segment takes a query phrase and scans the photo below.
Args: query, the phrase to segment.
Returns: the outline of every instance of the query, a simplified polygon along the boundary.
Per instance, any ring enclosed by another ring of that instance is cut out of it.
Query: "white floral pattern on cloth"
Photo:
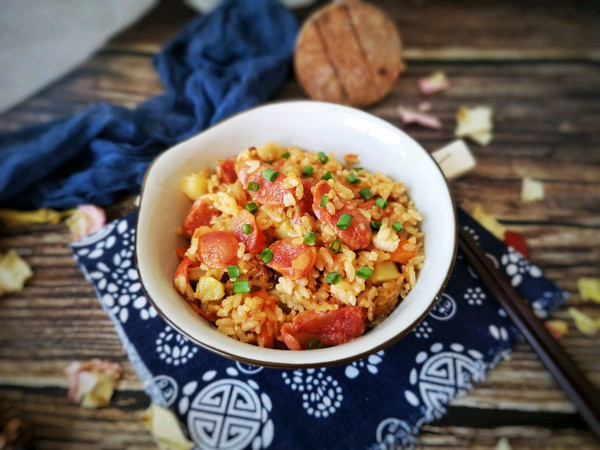
[[[276,370],[228,360],[197,346],[155,314],[138,289],[139,281],[133,271],[133,240],[136,215],[132,214],[124,219],[113,222],[96,234],[72,244],[74,255],[86,276],[93,284],[102,306],[109,314],[131,362],[153,402],[169,407],[175,412],[198,449],[218,449],[313,448],[316,441],[324,448],[355,448],[390,449],[419,447],[418,435],[422,425],[442,415],[451,399],[466,392],[511,351],[517,339],[517,333],[504,312],[492,299],[459,252],[451,277],[430,314],[398,343],[352,363],[320,369]],[[530,268],[526,268],[516,289],[531,303],[536,313],[546,313],[565,301],[564,292]],[[490,235],[459,209],[459,222],[473,229],[479,238],[478,243],[503,271],[507,271],[515,261],[500,265],[501,256],[511,254],[505,245]],[[357,410],[370,412],[357,423],[355,415]],[[349,433],[347,423],[353,424]]]
[[[167,364],[175,366],[186,364],[199,350],[198,346],[193,344],[185,337],[167,325],[159,334],[155,342],[156,344],[156,350],[159,355],[159,358]]]
[[[72,245],[78,258],[83,257],[96,263],[92,270],[87,271],[88,278],[94,283],[103,303],[122,323],[126,323],[129,318],[130,306],[135,310],[139,311],[140,318],[146,320],[158,316],[155,308],[149,304],[143,293],[138,273],[133,264],[133,245],[135,229],[131,227],[127,220],[123,219],[109,226],[109,232],[115,231],[115,234],[108,234],[104,229]],[[104,255],[110,255],[110,264],[101,259]],[[114,246],[117,241],[121,244],[121,248],[114,250]],[[82,246],[82,241],[88,246]]]
[[[293,390],[301,393],[302,403],[302,407],[307,414],[319,418],[325,418],[336,412],[340,407],[344,398],[343,392],[342,388],[337,380],[327,373],[326,369],[317,369],[295,370],[291,376],[286,372],[281,373],[285,384]]]
[[[416,407],[421,407],[424,416],[432,419],[441,417],[446,411],[446,406],[452,399],[463,395],[472,388],[472,382],[483,381],[485,374],[485,365],[483,361],[483,355],[475,349],[467,349],[460,343],[450,344],[448,349],[444,351],[444,344],[437,342],[426,351],[420,351],[415,358],[415,365],[409,373],[409,382],[412,387],[403,391],[407,402]]]
[[[542,276],[542,272],[540,268],[532,264],[528,261],[518,252],[511,247],[507,247],[508,253],[502,255],[500,261],[504,267],[507,274],[510,277],[511,285],[515,287],[521,283],[525,274],[527,274],[532,277],[537,278]]]
[[[242,449],[250,446],[254,450],[268,448],[273,441],[275,429],[270,416],[273,406],[271,399],[266,393],[262,392],[257,382],[251,379],[244,381],[237,378],[241,373],[234,367],[227,367],[226,372],[227,378],[218,378],[218,370],[210,370],[203,373],[199,381],[191,381],[182,387],[182,396],[178,404],[178,413],[187,416],[187,428],[192,439],[202,449]]]
[[[346,378],[353,379],[360,375],[362,369],[366,369],[369,373],[373,375],[377,375],[378,371],[378,365],[382,363],[385,352],[382,350],[378,352],[367,357],[351,363],[346,366],[345,371]]]

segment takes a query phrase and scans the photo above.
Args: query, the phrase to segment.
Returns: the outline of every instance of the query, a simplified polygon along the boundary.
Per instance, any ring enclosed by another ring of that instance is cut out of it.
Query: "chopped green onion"
[[[404,229],[403,225],[399,222],[395,222],[392,224],[392,228],[396,231],[399,232],[403,230],[405,230]]]
[[[242,229],[244,234],[250,234],[252,232],[252,228],[250,224],[243,224]]]
[[[330,244],[329,248],[333,253],[338,254],[341,250],[341,243],[340,241],[336,239]]]
[[[361,268],[356,271],[356,276],[364,280],[366,280],[372,276],[373,272],[373,270],[365,266],[362,266]]]
[[[314,168],[311,166],[304,166],[302,173],[303,176],[309,177],[313,175]]]
[[[281,157],[285,159],[289,159],[291,155],[289,151],[287,152],[285,152]]]
[[[308,349],[318,349],[322,347],[322,343],[321,340],[317,339],[312,339],[308,344]]]
[[[250,285],[249,281],[245,280],[242,280],[238,281],[233,281],[233,293],[237,294],[246,293],[250,293],[251,291]]]
[[[347,230],[349,226],[353,218],[354,217],[350,214],[343,213],[340,217],[336,225],[337,228],[341,230]]]
[[[258,206],[253,202],[249,203],[248,203],[245,208],[251,213],[253,214],[258,210]]]
[[[265,248],[261,253],[260,257],[265,264],[268,264],[273,258],[273,253],[269,248]]]
[[[329,160],[329,159],[325,153],[323,152],[319,152],[318,155],[319,160],[324,164],[326,164]]]
[[[372,221],[370,225],[371,225],[371,228],[376,229],[380,229],[381,225],[382,225],[380,221]]]
[[[329,171],[327,171],[321,178],[321,180],[328,180],[333,179],[333,174]]]
[[[364,168],[360,166],[356,166],[358,167],[354,167],[353,170],[357,172],[363,170]]]
[[[240,271],[239,266],[235,265],[231,265],[233,266],[227,266],[228,273],[230,278],[239,278],[240,276]]]
[[[331,284],[334,285],[338,284],[341,280],[341,275],[335,272],[330,272],[326,277],[326,281]]]
[[[373,194],[367,186],[366,188],[362,189],[358,192],[359,194],[364,200],[368,200],[372,198],[373,196]]]
[[[329,198],[327,195],[323,195],[321,198],[320,202],[320,206],[323,207],[325,207],[327,205]]]
[[[357,184],[361,182],[361,179],[357,177],[355,173],[353,172],[351,172],[346,175],[346,179],[349,183],[353,184]]]
[[[383,209],[387,208],[388,204],[389,203],[381,198],[379,198],[375,200],[375,204],[381,208]]]
[[[259,190],[260,186],[260,184],[259,183],[255,181],[252,181],[248,183],[248,185],[247,189],[250,191],[255,192]]]
[[[315,245],[316,241],[316,234],[313,232],[307,232],[307,233],[304,238],[304,244],[311,245]]]
[[[266,169],[265,169],[262,175],[262,177],[272,182],[276,180],[279,175],[279,172],[274,170],[270,168]]]
[[[266,160],[267,164],[272,165],[273,164],[273,160],[268,160],[267,162]]]

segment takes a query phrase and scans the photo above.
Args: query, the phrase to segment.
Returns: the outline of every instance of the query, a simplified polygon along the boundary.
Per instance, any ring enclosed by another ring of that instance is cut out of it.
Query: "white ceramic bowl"
[[[188,338],[206,348],[233,359],[253,364],[277,367],[312,367],[347,362],[381,349],[403,337],[424,318],[433,306],[449,275],[454,259],[456,247],[456,226],[455,213],[445,178],[436,163],[422,147],[402,131],[375,116],[349,107],[310,101],[297,101],[265,105],[234,116],[164,152],[153,163],[147,172],[142,191],[136,234],[135,251],[140,278],[148,298],[163,318]],[[174,249],[185,245],[185,241],[175,234],[191,204],[179,189],[182,176],[216,164],[216,158],[224,159],[252,146],[260,145],[273,140],[283,146],[298,146],[310,151],[332,151],[340,160],[345,153],[358,153],[361,166],[370,171],[380,171],[405,184],[423,220],[422,229],[425,235],[425,262],[414,288],[387,319],[355,340],[335,347],[301,351],[267,349],[237,341],[222,334],[190,308],[173,287],[173,274],[178,262]]]

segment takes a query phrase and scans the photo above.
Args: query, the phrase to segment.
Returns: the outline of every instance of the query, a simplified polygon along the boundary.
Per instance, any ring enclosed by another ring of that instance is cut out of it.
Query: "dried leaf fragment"
[[[92,233],[101,229],[106,224],[106,217],[103,209],[94,205],[84,204],[78,206],[74,214],[69,217],[66,222],[72,233],[74,241],[80,239]]]
[[[73,402],[78,403],[83,407],[90,408],[97,408],[110,405],[109,404],[117,382],[121,375],[122,369],[120,365],[105,360],[101,360],[96,358],[85,362],[75,361],[70,364],[65,371],[69,377],[69,391],[68,396]]]
[[[427,77],[423,77],[418,79],[418,85],[420,92],[426,95],[432,95],[438,92],[443,91],[449,89],[450,85],[449,81],[444,71],[436,71]]]
[[[474,209],[472,214],[475,220],[476,220],[485,228],[500,240],[504,241],[504,237],[507,229],[494,218],[485,212],[480,204],[477,204]]]
[[[587,301],[591,300],[596,303],[600,304],[600,278],[586,277],[582,277],[577,280],[577,285],[580,296],[582,300]]]
[[[533,202],[544,199],[545,195],[545,191],[543,182],[525,177],[522,182],[521,199],[525,202]]]
[[[0,221],[4,226],[9,228],[14,227],[27,226],[27,225],[44,223],[57,224],[64,218],[74,213],[74,210],[58,211],[46,208],[42,208],[36,210],[24,211],[9,209],[0,209]]]
[[[25,281],[33,275],[33,273],[29,265],[18,254],[14,249],[10,249],[4,256],[0,255],[0,296],[4,295],[4,293],[21,291],[23,289]]]
[[[436,117],[432,115],[406,108],[402,107],[398,107],[398,112],[403,123],[406,124],[416,123],[425,127],[434,129],[438,129],[442,128],[442,124],[440,120]]]
[[[478,106],[473,108],[463,107],[458,108],[456,115],[457,125],[455,132],[455,136],[459,138],[467,137],[482,145],[486,145],[490,143],[493,137],[492,133],[493,127],[492,117],[493,115],[493,109],[488,106]]]
[[[569,307],[567,311],[574,321],[575,325],[580,332],[588,336],[594,336],[598,331],[598,325],[595,320],[573,307]]]
[[[558,340],[568,333],[569,327],[567,321],[561,320],[548,320],[544,322],[544,324],[548,330],[553,336],[554,338]]]
[[[186,438],[176,417],[173,412],[167,409],[152,403],[144,413],[142,420],[143,425],[149,430],[158,446],[161,450],[188,450],[194,448],[194,443],[190,441]]]

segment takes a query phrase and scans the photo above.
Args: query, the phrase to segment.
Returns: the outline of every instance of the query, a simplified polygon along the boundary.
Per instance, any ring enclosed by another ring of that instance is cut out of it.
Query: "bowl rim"
[[[180,145],[196,138],[200,135],[227,122],[260,109],[284,105],[309,105],[333,107],[343,109],[349,112],[360,113],[367,115],[372,119],[385,122],[385,120],[363,110],[343,105],[333,103],[309,100],[279,100],[258,105],[241,111],[219,121],[166,149],[152,160],[145,172],[141,186],[139,197],[134,236],[134,262],[142,290],[149,303],[154,307],[158,314],[166,323],[195,344],[216,354],[234,361],[268,368],[285,369],[330,367],[352,362],[375,353],[396,343],[412,331],[431,311],[444,291],[449,281],[456,261],[458,242],[457,238],[458,222],[455,203],[447,180],[440,166],[430,153],[425,150],[418,142],[402,130],[387,122],[386,124],[393,127],[407,138],[415,143],[431,160],[440,173],[451,204],[451,211],[454,228],[452,239],[453,243],[450,260],[445,276],[438,290],[423,313],[409,324],[400,332],[376,346],[368,348],[361,352],[346,357],[332,358],[318,363],[308,362],[273,362],[231,353],[196,338],[184,330],[163,311],[147,289],[141,273],[138,255],[138,231],[140,224],[140,211],[143,204],[143,196],[150,173],[162,157],[170,150]],[[276,349],[280,351],[288,352],[293,350]]]

